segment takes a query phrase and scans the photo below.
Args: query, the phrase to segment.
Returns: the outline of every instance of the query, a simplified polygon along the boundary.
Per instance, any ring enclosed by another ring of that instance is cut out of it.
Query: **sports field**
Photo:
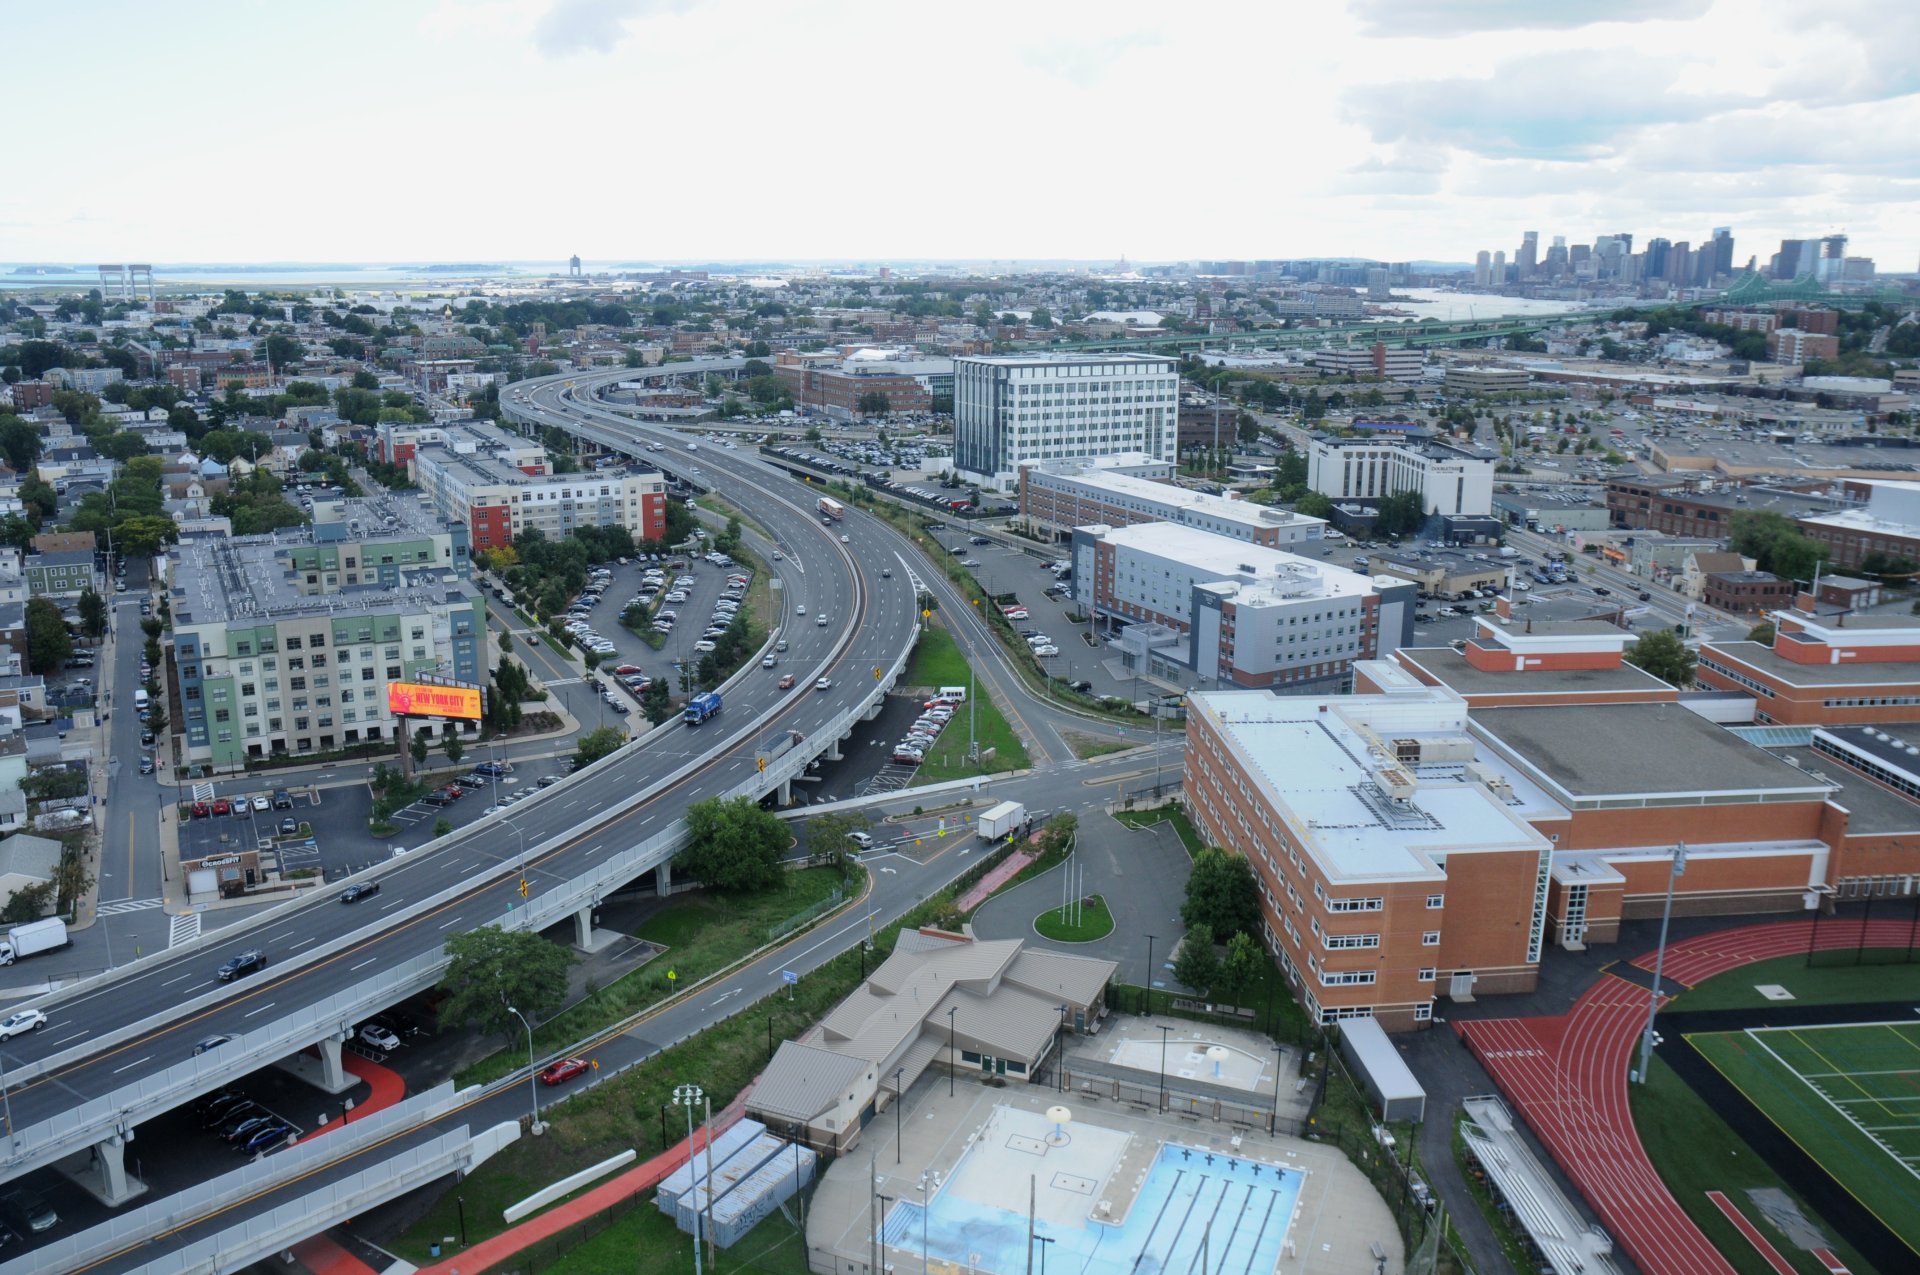
[[[1920,1022],[1882,1022],[1791,1028],[1756,1028],[1738,1032],[1689,1034],[1688,1041],[1800,1148],[1823,1166],[1830,1176],[1910,1246],[1920,1252]]]

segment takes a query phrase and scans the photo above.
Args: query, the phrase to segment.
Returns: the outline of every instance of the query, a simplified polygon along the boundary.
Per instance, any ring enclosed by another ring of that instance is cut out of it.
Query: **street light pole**
[[[949,1008],[950,1031],[949,1036],[949,1094],[950,1098],[954,1096],[954,1079],[957,1068],[957,1055],[955,1051],[955,1040],[957,1005]]]
[[[1165,1080],[1166,1058],[1166,1050],[1169,1037],[1174,1028],[1167,1025],[1160,1025],[1159,1029],[1163,1034],[1159,1078],[1159,1110],[1165,1111],[1167,1103],[1167,1096]]]
[[[1056,1039],[1055,1059],[1056,1079],[1056,1092],[1064,1092],[1064,1024],[1068,1006],[1063,1003],[1056,1008],[1060,1016]]]
[[[675,1087],[673,1094],[674,1103],[686,1109],[688,1153],[690,1157],[694,1154],[693,1146],[694,1130],[694,1110],[704,1096],[703,1090],[696,1084],[682,1084]],[[700,1225],[701,1219],[700,1211],[697,1207],[694,1211],[694,1262],[696,1275],[700,1275],[702,1269]]]
[[[538,1107],[538,1079],[535,1067],[534,1038],[530,1023],[524,1015],[514,1007],[508,1007],[508,1012],[519,1018],[527,1032],[529,1047],[529,1077],[532,1112],[531,1132],[538,1135],[541,1130]]]
[[[1665,949],[1672,906],[1677,880],[1685,871],[1687,852],[1686,844],[1682,842],[1677,845],[1673,856],[1663,910],[1653,981],[1649,994],[1649,1004],[1646,1022],[1642,1035],[1637,1081],[1642,1084],[1646,1083],[1655,1033],[1654,1024],[1660,1001]]]
[[[1143,1000],[1143,1016],[1151,1016],[1152,971],[1153,967],[1153,946],[1157,936],[1150,934],[1145,935],[1148,941]]]
[[[895,1099],[894,1104],[896,1111],[896,1165],[901,1165],[902,1117],[901,1113],[902,1097],[901,1087],[904,1067],[896,1068],[895,1077]]]

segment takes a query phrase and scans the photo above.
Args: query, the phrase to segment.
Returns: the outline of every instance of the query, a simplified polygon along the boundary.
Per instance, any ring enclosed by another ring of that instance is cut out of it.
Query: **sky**
[[[1884,271],[1913,271],[1920,248],[1920,9],[1912,0],[1342,0],[1167,3],[1162,0],[980,0],[942,4],[838,0],[138,0],[0,0],[17,153],[0,188],[0,260],[205,262],[777,260],[1164,260],[1322,256],[1463,261],[1481,249],[1515,251],[1525,230],[1578,242],[1621,231],[1700,243],[1715,225],[1734,227],[1737,261],[1774,252],[1780,239],[1843,232]]]

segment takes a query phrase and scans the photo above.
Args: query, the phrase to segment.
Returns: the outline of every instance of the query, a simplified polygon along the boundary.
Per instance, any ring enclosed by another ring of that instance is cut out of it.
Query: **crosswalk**
[[[99,904],[96,909],[97,915],[106,916],[126,914],[159,908],[163,905],[164,900],[160,898],[112,901]]]
[[[170,919],[169,946],[177,946],[194,941],[199,937],[201,928],[201,915],[198,911],[174,916]]]

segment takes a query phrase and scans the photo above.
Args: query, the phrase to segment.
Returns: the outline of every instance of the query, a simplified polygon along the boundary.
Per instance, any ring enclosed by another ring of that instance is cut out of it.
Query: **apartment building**
[[[463,453],[435,445],[417,448],[410,463],[416,481],[440,518],[459,522],[467,531],[474,552],[510,544],[523,531],[536,530],[551,539],[565,538],[579,527],[621,525],[638,540],[662,540],[666,525],[666,486],[660,473],[610,470],[562,475],[530,474],[488,450]]]
[[[417,450],[424,446],[441,446],[462,455],[486,452],[529,475],[543,475],[551,472],[552,467],[544,446],[539,442],[485,420],[466,420],[454,423],[425,425],[408,422],[381,422],[375,428],[373,451],[375,459],[390,465],[409,466]]]
[[[1084,353],[1058,354],[956,356],[954,362],[955,468],[974,481],[1001,491],[1012,490],[1020,463],[1141,452],[1168,462],[1176,460],[1179,377],[1176,359],[1149,355]]]
[[[1389,348],[1379,341],[1370,346],[1316,351],[1313,356],[1315,369],[1323,376],[1351,376],[1363,378],[1378,378],[1402,382],[1416,382],[1425,378],[1426,352],[1415,347]]]
[[[64,598],[77,598],[90,587],[99,593],[103,584],[103,577],[96,563],[95,555],[90,549],[32,553],[22,559],[22,573],[29,597]]]
[[[184,761],[232,771],[265,756],[326,751],[368,741],[397,738],[387,699],[387,685],[432,673],[474,683],[485,681],[488,667],[484,602],[469,581],[465,525],[439,522],[417,499],[392,495],[316,504],[316,524],[253,537],[189,537],[169,550],[176,719],[184,737]]]
[[[1838,336],[1815,332],[1802,328],[1777,328],[1767,334],[1766,341],[1769,358],[1775,363],[1799,364],[1811,359],[1836,359],[1839,352]]]
[[[1702,596],[1708,606],[1734,615],[1756,615],[1792,601],[1797,587],[1793,581],[1783,579],[1769,572],[1754,570],[1711,571],[1705,576]]]
[[[1308,450],[1308,486],[1336,501],[1374,501],[1408,489],[1419,492],[1426,512],[1443,516],[1491,516],[1495,455],[1482,449],[1411,436],[1343,438],[1322,435],[1313,439]]]
[[[1117,640],[1130,663],[1159,676],[1178,668],[1233,686],[1269,688],[1287,694],[1344,687],[1355,661],[1372,658],[1411,640],[1415,587],[1375,579],[1320,561],[1179,525],[1147,523],[1123,527],[1084,525],[1072,533],[1075,600],[1094,614],[1129,625]]]
[[[1157,522],[1181,525],[1274,549],[1320,540],[1326,521],[1226,495],[1211,495],[1125,471],[1139,466],[1107,464],[1111,460],[1138,460],[1169,474],[1172,468],[1147,456],[1112,458],[1092,458],[1026,463],[1019,467],[1019,505],[1022,517],[1041,531],[1064,537],[1076,526],[1102,524],[1116,527]]]

